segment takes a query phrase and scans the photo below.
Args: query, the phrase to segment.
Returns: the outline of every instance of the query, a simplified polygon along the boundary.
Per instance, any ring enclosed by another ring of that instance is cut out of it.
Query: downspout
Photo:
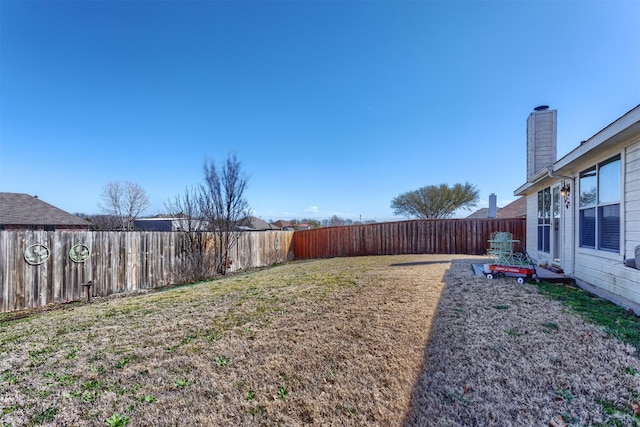
[[[575,212],[571,216],[571,226],[572,230],[571,235],[571,249],[572,253],[571,260],[571,274],[575,276],[576,251],[575,253],[576,217]],[[571,181],[571,190],[575,189],[575,178],[570,176],[558,175],[553,172],[553,167],[548,165],[547,170],[548,176],[551,178],[567,180]],[[576,209],[572,205],[570,209]],[[573,196],[570,201],[573,202]]]

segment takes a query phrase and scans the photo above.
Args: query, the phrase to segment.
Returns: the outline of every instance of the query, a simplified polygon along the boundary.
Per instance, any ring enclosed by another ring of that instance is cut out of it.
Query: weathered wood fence
[[[181,281],[179,264],[180,240],[185,234],[176,232],[126,232],[44,231],[0,231],[0,312],[5,312],[82,299],[86,295],[82,284],[92,281],[91,295],[104,296],[116,293],[161,287]],[[230,271],[265,266],[286,261],[292,257],[291,246],[293,232],[282,231],[242,232],[231,256],[233,260]]]
[[[487,242],[492,232],[499,231],[511,232],[515,238],[525,243],[526,219],[522,218],[513,219],[457,219],[435,220],[419,220],[322,228],[294,232],[293,241],[294,259],[375,255],[408,254],[456,254],[485,255],[487,248]]]

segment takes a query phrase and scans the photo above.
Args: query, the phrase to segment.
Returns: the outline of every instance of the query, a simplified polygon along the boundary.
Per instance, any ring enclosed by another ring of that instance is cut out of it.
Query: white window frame
[[[623,208],[624,188],[623,184],[624,170],[624,163],[622,154],[617,154],[582,170],[578,176],[578,196],[577,200],[578,204],[578,248],[583,249],[597,251],[601,253],[616,254],[620,254],[623,249],[623,227],[624,215]],[[617,161],[619,164],[619,196],[617,201],[600,201],[600,169],[604,166]],[[601,213],[604,208],[618,206],[618,249],[603,247],[603,239],[601,239],[602,224]],[[594,171],[595,187],[595,193],[593,196],[594,201],[584,202],[582,199],[584,178],[587,172]],[[592,211],[594,216],[593,237],[593,244],[585,244],[583,239],[584,213],[588,211]]]

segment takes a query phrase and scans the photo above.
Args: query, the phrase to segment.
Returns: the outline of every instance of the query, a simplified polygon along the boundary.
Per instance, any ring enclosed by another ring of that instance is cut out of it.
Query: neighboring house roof
[[[489,210],[488,208],[480,208],[471,214],[466,217],[466,218],[471,219],[479,219],[488,218],[488,214]]]
[[[151,217],[139,218],[135,218],[134,223],[135,229],[139,231],[202,231],[207,229],[207,222],[202,220],[194,219],[189,220],[188,216],[183,213],[180,213],[175,215],[169,214],[159,214]]]
[[[239,223],[239,228],[246,231],[249,230],[253,231],[272,230],[277,230],[281,229],[277,226],[269,223],[259,218],[253,216],[249,216],[242,219]]]
[[[520,197],[502,208],[497,208],[496,218],[521,218],[526,217],[526,197]],[[465,218],[473,219],[488,218],[489,208],[482,208],[478,210]]]
[[[0,225],[23,225],[27,226],[34,225],[75,226],[90,226],[89,222],[41,200],[34,196],[22,193],[12,193],[0,192]]]
[[[282,220],[278,220],[273,223],[274,226],[275,224],[278,228],[283,229],[286,227],[292,227],[292,226],[291,222]]]
[[[520,197],[497,211],[497,218],[521,218],[526,217],[527,213],[527,201],[526,197]]]

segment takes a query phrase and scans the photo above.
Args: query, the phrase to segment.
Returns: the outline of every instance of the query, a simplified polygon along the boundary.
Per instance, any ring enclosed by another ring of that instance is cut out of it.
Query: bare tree
[[[215,236],[216,252],[216,269],[221,274],[225,274],[231,263],[230,252],[237,242],[239,235],[238,226],[241,220],[249,215],[249,205],[244,197],[244,193],[247,187],[247,179],[243,172],[241,163],[234,154],[229,154],[220,171],[217,168],[213,160],[206,160],[203,167],[204,175],[204,183],[200,187],[200,207],[203,219]]]
[[[180,260],[178,273],[182,280],[190,282],[206,279],[215,276],[215,259],[212,240],[204,225],[201,209],[201,196],[199,188],[186,188],[183,194],[165,202],[165,210],[179,221],[180,227],[179,231],[183,233],[182,237],[176,249]]]
[[[133,230],[133,220],[150,206],[150,201],[145,191],[139,184],[128,181],[112,181],[105,185],[98,204],[99,208],[107,214],[117,216],[120,220],[121,230]]]
[[[247,179],[242,171],[241,163],[236,156],[230,154],[220,170],[212,160],[206,160],[203,166],[204,182],[195,188],[186,189],[184,194],[164,204],[167,210],[174,216],[180,216],[182,223],[182,230],[185,234],[182,252],[183,276],[185,280],[201,280],[211,277],[217,273],[225,275],[232,262],[230,252],[237,243],[240,232],[237,226],[249,213],[249,207],[244,195],[247,185]]]

